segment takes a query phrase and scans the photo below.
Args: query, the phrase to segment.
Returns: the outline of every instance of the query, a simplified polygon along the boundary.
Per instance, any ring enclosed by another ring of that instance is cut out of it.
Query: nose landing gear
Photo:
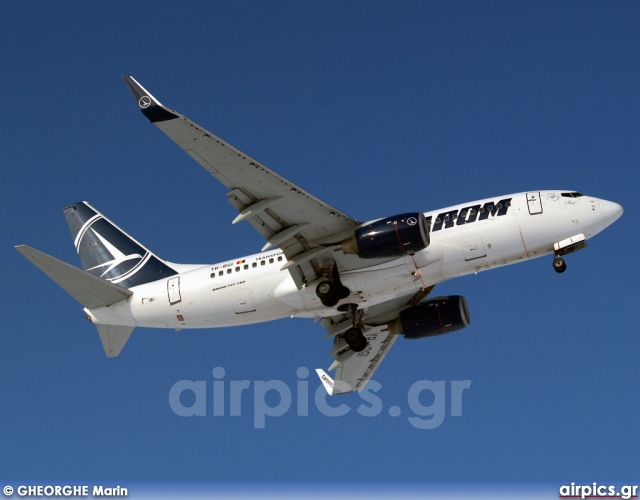
[[[553,262],[553,266],[554,270],[558,273],[563,273],[566,269],[566,265],[565,260],[558,256],[556,256]]]
[[[566,269],[566,263],[561,257],[587,247],[587,242],[584,234],[578,234],[564,240],[554,243],[554,256],[553,267],[556,272],[563,273]]]

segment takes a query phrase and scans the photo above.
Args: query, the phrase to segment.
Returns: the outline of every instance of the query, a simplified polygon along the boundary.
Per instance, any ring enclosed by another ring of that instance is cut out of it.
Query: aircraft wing
[[[240,212],[234,223],[246,220],[268,241],[263,250],[280,247],[289,261],[285,266],[290,272],[298,288],[319,277],[318,269],[322,264],[318,259],[333,246],[350,236],[359,223],[276,173],[177,112],[166,108],[131,76],[123,76],[124,80],[143,114],[218,180],[229,189],[227,196],[230,203]]]
[[[398,336],[389,333],[387,325],[371,327],[365,327],[363,333],[368,341],[367,347],[362,352],[356,353],[349,349],[344,340],[336,339],[331,353],[334,357],[334,361],[329,370],[336,369],[335,378],[331,380],[329,389],[322,376],[329,378],[323,370],[317,370],[318,374],[330,395],[342,394],[355,391],[359,391],[363,389],[388,352]]]
[[[349,349],[347,343],[340,335],[353,325],[352,319],[346,314],[323,318],[320,323],[327,332],[325,338],[333,338],[333,347],[329,353],[333,358],[333,362],[328,370],[335,370],[334,380],[322,370],[316,370],[320,379],[330,395],[340,394],[362,390],[380,365],[394,343],[399,336],[389,332],[388,324],[392,319],[396,318],[401,311],[425,298],[434,289],[432,285],[417,295],[407,294],[374,306],[364,309],[359,319],[363,333],[368,342],[366,348],[362,351],[357,353]]]

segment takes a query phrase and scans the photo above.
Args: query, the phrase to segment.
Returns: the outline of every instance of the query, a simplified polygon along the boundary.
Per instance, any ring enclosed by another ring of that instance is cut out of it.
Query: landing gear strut
[[[584,234],[578,234],[564,240],[554,243],[554,256],[553,267],[556,272],[563,273],[566,269],[566,264],[562,257],[563,256],[569,254],[587,247],[587,242]]]
[[[354,325],[343,334],[343,337],[351,350],[357,353],[363,351],[366,347],[368,342],[367,341],[363,334],[362,329],[359,325],[361,325],[361,315],[362,311],[358,309],[357,304],[348,304],[348,312],[351,317]]]

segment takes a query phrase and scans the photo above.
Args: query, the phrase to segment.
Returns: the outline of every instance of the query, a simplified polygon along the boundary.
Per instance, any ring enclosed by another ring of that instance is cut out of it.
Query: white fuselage
[[[585,195],[576,197],[566,195],[573,192],[556,190],[519,193],[476,201],[425,213],[431,223],[430,245],[415,255],[411,255],[352,271],[341,271],[340,280],[353,293],[343,302],[356,303],[365,308],[399,297],[414,294],[424,286],[431,286],[448,279],[530,259],[554,252],[554,243],[581,234],[588,239],[601,231],[619,217],[621,209],[617,204]],[[322,305],[315,292],[315,282],[298,290],[288,270],[280,270],[287,261],[281,250],[273,250],[212,265],[182,267],[190,269],[173,277],[134,287],[131,299],[106,307],[85,311],[94,323],[165,328],[208,328],[256,323],[287,317],[319,317],[336,315],[336,310]],[[503,206],[489,213],[479,211],[491,203]]]

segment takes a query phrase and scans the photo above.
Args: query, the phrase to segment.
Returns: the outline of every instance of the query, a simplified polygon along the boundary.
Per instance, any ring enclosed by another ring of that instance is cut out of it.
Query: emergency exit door
[[[250,289],[247,288],[243,289],[235,290],[229,294],[234,310],[236,314],[241,314],[256,311],[255,306],[251,297]]]
[[[527,193],[527,201],[529,213],[532,215],[539,214],[543,212],[541,203],[540,192],[534,192],[532,193]]]

